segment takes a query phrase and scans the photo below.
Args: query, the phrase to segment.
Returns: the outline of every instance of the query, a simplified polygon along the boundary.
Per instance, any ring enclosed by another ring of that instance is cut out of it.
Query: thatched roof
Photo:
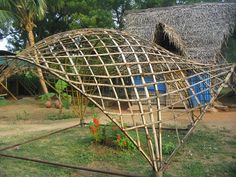
[[[153,37],[153,40],[155,43],[167,48],[168,49],[167,46],[168,46],[173,45],[172,47],[172,51],[180,55],[186,56],[188,55],[186,51],[186,46],[184,42],[181,38],[175,31],[173,28],[161,22],[157,24],[156,27]],[[174,50],[176,51],[173,51]]]
[[[154,8],[142,10],[134,11],[128,11],[125,20],[125,31],[127,31],[148,40],[154,40],[155,33],[157,30],[156,26],[160,23],[165,25],[166,30],[165,30],[170,42],[174,43],[176,47],[186,52],[187,56],[197,60],[205,63],[210,61],[212,62],[221,51],[222,45],[234,30],[236,22],[236,3],[205,3],[207,4],[184,5],[175,6],[162,8]],[[169,27],[171,30],[166,29]]]

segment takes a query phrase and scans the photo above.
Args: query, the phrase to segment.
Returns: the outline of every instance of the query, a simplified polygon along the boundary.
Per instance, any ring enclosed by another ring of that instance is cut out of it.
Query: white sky
[[[6,46],[7,44],[7,40],[5,39],[1,40],[0,41],[0,50],[7,50]]]

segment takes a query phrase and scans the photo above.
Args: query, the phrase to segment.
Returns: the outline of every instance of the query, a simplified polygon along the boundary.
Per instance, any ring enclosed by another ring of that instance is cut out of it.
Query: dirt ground
[[[33,98],[26,97],[20,100],[16,101],[4,106],[0,106],[0,136],[12,136],[22,134],[29,132],[37,131],[50,130],[55,130],[71,126],[79,123],[79,119],[75,118],[63,120],[48,120],[48,115],[54,115],[59,113],[59,109],[52,108],[48,109],[41,103]],[[207,112],[200,124],[204,125],[211,128],[216,128],[225,130],[229,131],[231,135],[236,135],[236,108],[230,108],[226,111],[220,111],[214,112],[216,111]],[[105,117],[98,109],[94,108],[91,111],[89,107],[86,116],[86,120],[89,121],[91,120],[93,112],[97,113],[99,118],[101,118],[105,122],[109,122],[108,118]],[[163,117],[169,117],[170,113],[165,112]],[[65,110],[62,112],[72,112],[72,110]],[[232,98],[231,98],[230,102],[232,103]],[[236,100],[233,100],[235,103]]]

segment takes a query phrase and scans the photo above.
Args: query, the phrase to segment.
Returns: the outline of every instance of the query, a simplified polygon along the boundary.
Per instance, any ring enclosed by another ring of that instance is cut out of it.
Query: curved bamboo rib
[[[152,166],[155,171],[163,170],[165,166],[164,160],[169,160],[162,152],[162,141],[166,141],[162,133],[162,126],[166,126],[170,125],[176,128],[176,149],[180,148],[179,147],[205,113],[205,109],[211,105],[213,101],[219,93],[223,86],[223,84],[227,84],[232,74],[235,75],[234,70],[235,66],[229,64],[217,65],[213,65],[198,63],[185,59],[173,54],[159,46],[147,41],[142,40],[127,33],[113,30],[99,29],[86,29],[65,32],[51,36],[37,43],[34,47],[25,49],[17,55],[18,60],[10,60],[12,67],[16,61],[26,61],[36,65],[62,79],[68,83],[97,105],[112,121],[116,123],[125,134],[129,137]],[[190,127],[189,131],[182,135],[178,129],[184,126]],[[35,63],[34,57],[39,59],[39,64]],[[174,109],[181,106],[180,110]]]

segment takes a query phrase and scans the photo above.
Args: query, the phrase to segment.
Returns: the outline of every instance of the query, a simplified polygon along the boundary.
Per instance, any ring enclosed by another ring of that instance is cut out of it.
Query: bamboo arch
[[[230,64],[214,65],[197,63],[180,57],[151,42],[140,39],[125,32],[103,29],[85,29],[69,31],[57,34],[44,39],[39,42],[32,47],[24,50],[15,57],[9,57],[8,61],[25,61],[35,65],[49,72],[68,83],[89,99],[124,132],[125,135],[134,143],[137,148],[152,166],[156,176],[161,176],[168,164],[179,148],[193,130],[200,119],[204,116],[206,109],[210,106],[221,90],[224,84],[228,83],[229,79],[234,72],[235,65]],[[167,126],[171,121],[176,131],[176,144],[175,149],[170,156],[163,158],[163,154],[162,150],[163,144],[163,126]],[[185,122],[180,124],[189,127],[188,131],[182,136],[180,135],[178,122]],[[141,133],[144,129],[145,141],[141,141]],[[185,110],[179,111],[174,108],[180,106]],[[112,105],[117,109],[112,109],[107,105]]]

